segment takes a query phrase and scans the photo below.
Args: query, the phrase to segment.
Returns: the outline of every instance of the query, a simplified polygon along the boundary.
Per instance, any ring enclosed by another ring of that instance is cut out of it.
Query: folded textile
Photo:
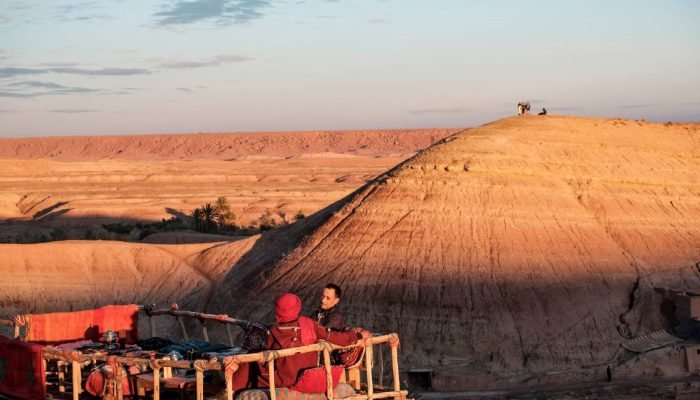
[[[28,399],[43,399],[46,397],[45,380],[45,372],[42,360],[42,346],[14,339],[14,340],[8,338],[0,335],[0,394],[13,398]]]
[[[137,345],[144,350],[160,350],[167,346],[171,346],[174,342],[170,339],[159,337],[152,337],[150,338],[144,339],[137,341]]]
[[[100,342],[105,331],[110,330],[116,333],[122,332],[126,335],[125,343],[135,343],[138,336],[138,305],[117,305],[82,311],[39,314],[31,314],[27,316],[27,340],[41,344],[52,345],[86,339]]]

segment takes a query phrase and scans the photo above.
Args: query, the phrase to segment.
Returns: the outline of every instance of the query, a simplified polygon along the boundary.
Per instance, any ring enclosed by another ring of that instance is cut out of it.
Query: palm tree
[[[193,226],[195,230],[199,232],[204,230],[203,229],[203,216],[202,209],[198,208],[195,208],[190,214],[190,218],[192,218]]]
[[[215,205],[216,210],[219,213],[220,219],[219,223],[222,228],[235,224],[236,215],[232,211],[229,203],[226,197],[221,196],[217,198]]]
[[[206,232],[215,231],[221,218],[221,215],[217,208],[210,203],[206,203],[201,209],[203,226],[203,231]]]

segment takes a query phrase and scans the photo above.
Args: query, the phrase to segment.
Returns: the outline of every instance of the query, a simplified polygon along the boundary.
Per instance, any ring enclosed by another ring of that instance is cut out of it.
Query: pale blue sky
[[[474,126],[513,114],[518,100],[530,100],[534,111],[544,107],[554,114],[700,122],[700,1],[647,1],[367,0],[206,0],[16,1],[0,0],[0,137],[71,135],[288,130],[454,127]]]

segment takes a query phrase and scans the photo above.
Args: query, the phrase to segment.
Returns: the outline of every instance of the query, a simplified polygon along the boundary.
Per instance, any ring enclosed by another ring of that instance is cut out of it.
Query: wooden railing
[[[231,325],[235,325],[245,329],[250,326],[251,322],[243,320],[232,318],[224,314],[219,315],[179,310],[175,303],[170,309],[155,309],[155,307],[147,305],[139,306],[139,309],[145,312],[149,318],[150,336],[156,338],[155,316],[168,315],[176,317],[181,330],[181,335],[184,340],[188,340],[189,336],[184,324],[183,317],[199,320],[202,326],[202,336],[204,340],[208,342],[209,338],[207,324],[208,321],[217,322],[225,325],[228,339],[230,346],[234,347],[234,339],[230,327]]]
[[[326,372],[328,400],[334,400],[331,373],[330,351],[337,349],[348,349],[360,346],[365,348],[366,394],[358,394],[345,399],[350,400],[368,400],[390,398],[398,400],[405,399],[407,392],[400,389],[400,383],[398,361],[398,335],[393,333],[386,335],[364,339],[354,345],[343,347],[322,341],[318,343],[300,347],[229,356],[222,359],[186,361],[166,360],[150,360],[128,357],[111,356],[102,354],[83,354],[77,351],[63,350],[50,347],[43,348],[43,355],[46,360],[50,360],[70,363],[72,372],[72,384],[73,400],[80,399],[82,370],[83,366],[98,361],[111,363],[113,369],[117,399],[123,400],[121,384],[123,375],[122,366],[136,366],[149,368],[153,375],[153,400],[160,400],[160,386],[162,369],[195,369],[196,400],[204,400],[204,372],[209,370],[223,371],[226,383],[226,399],[232,400],[234,395],[232,384],[233,375],[243,363],[261,362],[268,364],[270,400],[276,400],[274,371],[275,360],[299,354],[313,352],[322,352]],[[373,357],[373,345],[388,344],[391,350],[391,357],[393,384],[392,389],[376,393],[372,375]]]
[[[70,364],[72,373],[72,399],[79,400],[82,389],[82,366],[102,362],[109,362],[113,367],[115,395],[117,399],[122,400],[123,396],[121,384],[124,372],[122,366],[132,366],[145,367],[150,370],[153,376],[152,382],[153,400],[160,400],[161,383],[172,376],[172,369],[195,369],[195,388],[197,400],[204,400],[204,371],[222,371],[225,377],[226,387],[226,399],[232,400],[234,396],[232,381],[233,376],[241,364],[255,362],[268,363],[270,400],[276,400],[274,372],[275,360],[299,354],[313,352],[322,352],[327,382],[327,400],[334,400],[332,383],[330,353],[332,350],[364,347],[365,380],[366,394],[358,394],[345,399],[350,400],[369,400],[391,398],[398,400],[405,400],[408,391],[400,389],[398,358],[399,337],[396,333],[363,339],[351,346],[341,347],[322,341],[315,344],[299,347],[228,356],[221,360],[216,359],[191,361],[163,359],[159,360],[151,360],[129,357],[112,356],[105,354],[86,354],[73,350],[62,350],[47,346],[43,350],[44,360]],[[138,306],[148,315],[151,337],[156,337],[154,316],[169,315],[177,318],[184,341],[189,339],[183,318],[196,318],[202,323],[202,335],[205,341],[209,341],[207,326],[207,321],[215,321],[225,325],[229,343],[233,348],[234,340],[229,326],[236,325],[245,329],[252,323],[226,316],[179,310],[175,304],[169,309],[156,309],[152,306]],[[374,345],[389,345],[391,354],[392,385],[390,389],[381,388],[382,392],[376,392],[372,374],[374,353],[373,349]],[[20,337],[20,327],[12,321],[0,320],[1,325],[14,326],[16,339]],[[360,390],[360,381],[359,368],[355,367],[356,378],[351,380],[355,389]],[[59,371],[59,378],[65,374]]]

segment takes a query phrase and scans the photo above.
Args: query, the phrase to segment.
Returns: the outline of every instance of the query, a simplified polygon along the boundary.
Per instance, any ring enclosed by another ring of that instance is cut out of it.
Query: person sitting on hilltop
[[[358,340],[372,336],[369,332],[363,329],[358,332],[353,330],[339,331],[328,330],[312,319],[299,315],[302,307],[301,301],[297,295],[287,293],[278,297],[275,302],[275,325],[271,328],[268,336],[267,345],[267,350],[276,350],[310,345],[322,340],[341,346],[347,346],[355,344]],[[316,367],[318,363],[318,355],[314,351],[281,358],[275,360],[275,372],[274,381],[276,387],[292,387],[301,376],[304,369]],[[269,387],[269,378],[267,367],[256,363],[243,363],[233,376],[233,389],[237,391],[250,388],[264,388]]]
[[[530,106],[529,102],[519,102],[518,105],[518,115],[521,115],[528,114],[530,110]]]
[[[541,112],[537,114],[540,115],[547,115],[547,111],[546,108],[543,107]]]
[[[343,317],[339,309],[339,303],[341,299],[342,291],[340,287],[332,283],[328,283],[323,289],[320,306],[311,316],[312,319],[316,321],[327,329],[339,331],[344,330],[347,328],[344,322]]]

